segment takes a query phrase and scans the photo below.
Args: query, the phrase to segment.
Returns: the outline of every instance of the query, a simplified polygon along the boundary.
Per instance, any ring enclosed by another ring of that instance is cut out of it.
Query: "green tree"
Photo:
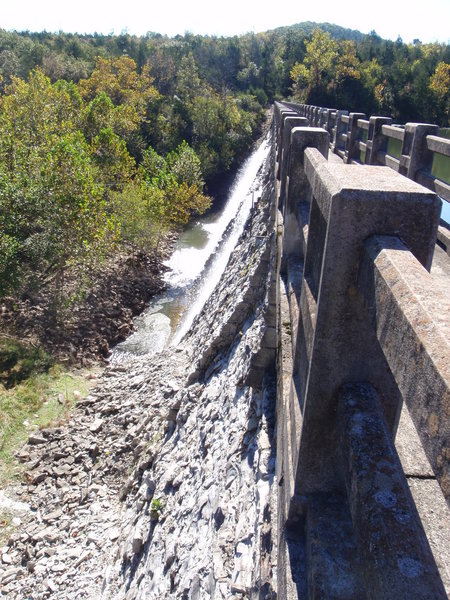
[[[148,212],[153,225],[159,226],[159,233],[171,227],[183,225],[188,222],[190,215],[194,213],[201,214],[211,205],[211,199],[203,193],[204,182],[200,167],[200,159],[188,143],[184,141],[164,159],[151,149],[147,151],[139,170],[139,176],[147,187],[146,198],[148,202]]]
[[[450,64],[440,61],[436,67],[435,71],[430,79],[429,86],[430,89],[434,95],[438,105],[438,110],[442,111],[446,116],[448,126],[450,123]]]
[[[312,32],[311,40],[305,44],[306,48],[304,63],[309,72],[309,80],[312,88],[319,88],[324,80],[330,76],[336,59],[338,54],[338,49],[337,42],[333,40],[328,32],[324,32],[320,29],[317,29]]]
[[[326,104],[327,97],[326,88],[332,77],[334,72],[334,65],[338,55],[338,45],[336,41],[331,38],[330,34],[319,29],[315,29],[312,34],[310,41],[305,43],[306,51],[303,64],[296,63],[291,71],[291,78],[293,79],[294,91],[301,101],[305,101],[320,104]]]
[[[0,245],[0,264],[4,278],[2,288],[20,289],[20,285],[31,285],[35,282],[52,289],[54,313],[63,296],[64,274],[69,267],[86,268],[104,256],[114,242],[117,233],[115,224],[106,209],[99,171],[92,158],[92,149],[77,126],[80,122],[82,101],[75,86],[64,81],[53,85],[40,69],[33,71],[28,82],[15,78],[0,101],[0,220],[2,227]]]
[[[111,196],[111,205],[120,227],[120,240],[133,248],[138,248],[145,251],[156,245],[160,235],[165,229],[167,220],[163,214],[164,202],[164,191],[155,186],[149,185],[138,178],[127,183],[120,192],[114,192]]]
[[[98,181],[98,172],[90,158],[90,148],[80,131],[64,136],[51,148],[41,173],[42,181],[42,193],[47,201],[47,211],[41,218],[41,225],[45,233],[48,253],[46,261],[55,274],[53,285],[56,311],[63,296],[64,276],[67,268],[74,265],[79,269],[92,267],[95,262],[105,257],[116,240],[117,232],[116,222],[108,216],[103,194],[103,187]]]

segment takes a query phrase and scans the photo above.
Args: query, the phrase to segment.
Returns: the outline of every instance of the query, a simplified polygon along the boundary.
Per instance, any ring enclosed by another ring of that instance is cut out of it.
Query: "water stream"
[[[144,312],[134,320],[134,331],[127,339],[116,346],[110,357],[111,362],[122,362],[130,360],[137,355],[152,355],[162,351],[167,344],[177,344],[187,332],[195,317],[199,313],[220,279],[232,251],[236,244],[251,209],[252,203],[256,203],[261,193],[261,183],[257,177],[259,169],[266,159],[269,149],[269,138],[266,138],[242,165],[236,175],[225,203],[219,210],[211,210],[205,215],[191,222],[180,235],[173,253],[166,263],[169,269],[165,276],[167,290],[156,296]]]

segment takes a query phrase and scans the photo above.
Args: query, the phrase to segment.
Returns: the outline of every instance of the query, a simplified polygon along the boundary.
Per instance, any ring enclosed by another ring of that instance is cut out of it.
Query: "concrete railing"
[[[365,146],[365,153],[382,156],[384,142],[374,134],[363,143],[361,130],[383,133],[385,118],[377,117],[367,121],[359,114],[346,115],[313,107],[302,107],[302,116],[289,105],[276,104],[274,121],[280,221],[283,225],[280,294],[278,388],[279,566],[280,597],[290,597],[286,578],[290,539],[306,539],[309,598],[408,598],[414,585],[414,598],[447,598],[446,593],[393,443],[403,402],[407,407],[446,501],[450,503],[450,288],[441,289],[429,273],[438,230],[441,201],[434,193],[399,173],[403,167],[422,171],[412,153],[394,171],[381,166],[354,167],[354,157]],[[332,515],[327,529],[330,540],[335,535],[333,553],[340,544],[342,552],[335,562],[335,588],[329,589],[323,579],[328,567],[319,557],[330,557],[330,548],[320,551],[319,532],[326,514]],[[331,139],[335,152],[345,143],[344,164],[327,160]],[[415,126],[413,138],[418,135],[434,148],[434,138]],[[349,536],[334,534],[338,513]],[[408,125],[402,133],[404,144],[410,133]]]
[[[347,164],[385,165],[415,181],[437,193],[443,200],[450,203],[450,186],[448,181],[444,181],[433,174],[433,165],[437,157],[450,158],[450,139],[439,136],[439,127],[433,124],[409,123],[405,125],[393,125],[391,117],[377,116],[366,117],[366,114],[299,104],[287,103],[283,106],[288,107],[300,116],[307,118],[311,126],[323,127],[330,135],[330,149]],[[450,254],[450,228],[442,223],[438,231],[438,243]],[[394,143],[399,151],[394,152],[389,149]]]

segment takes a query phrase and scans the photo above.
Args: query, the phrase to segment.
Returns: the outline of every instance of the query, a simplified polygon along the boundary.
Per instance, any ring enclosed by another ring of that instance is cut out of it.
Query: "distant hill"
[[[271,31],[282,36],[290,32],[296,33],[297,34],[302,33],[306,36],[310,35],[314,29],[319,28],[330,33],[332,37],[339,40],[343,39],[357,41],[361,41],[368,35],[356,30],[342,27],[334,24],[326,23],[319,23],[308,21],[288,26],[279,27],[272,30]]]

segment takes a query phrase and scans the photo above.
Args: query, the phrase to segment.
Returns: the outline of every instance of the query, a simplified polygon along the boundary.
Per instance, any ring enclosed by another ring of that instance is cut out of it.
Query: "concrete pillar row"
[[[430,267],[436,238],[441,202],[436,195],[412,181],[385,167],[358,168],[354,166],[327,162],[317,149],[307,148],[304,153],[304,168],[312,193],[307,244],[300,301],[300,315],[294,362],[295,376],[298,380],[299,400],[303,417],[295,479],[297,496],[341,488],[335,418],[336,391],[348,381],[369,381],[381,394],[381,403],[390,432],[396,431],[402,398],[393,375],[388,366],[369,318],[359,299],[357,289],[358,268],[364,240],[375,234],[399,236],[425,269]]]

